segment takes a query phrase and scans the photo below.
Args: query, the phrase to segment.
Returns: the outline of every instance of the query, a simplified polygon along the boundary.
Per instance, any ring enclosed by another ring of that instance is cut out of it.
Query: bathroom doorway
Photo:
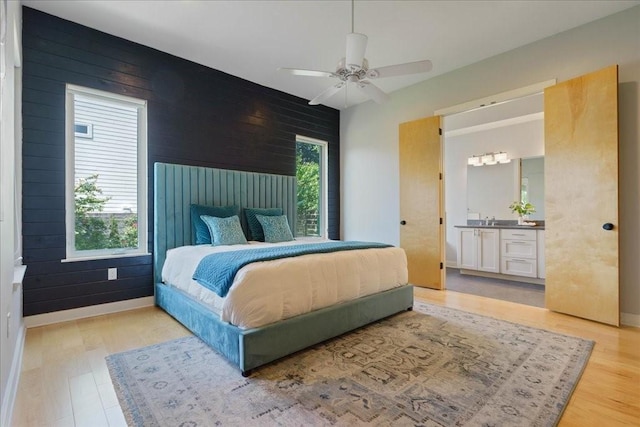
[[[536,205],[537,215],[529,221],[543,225],[536,230],[544,230],[544,197],[538,197],[532,186],[535,182],[544,186],[543,167],[539,175],[522,180],[521,159],[544,159],[544,130],[543,93],[539,92],[507,101],[483,106],[458,113],[442,115],[446,230],[446,290],[467,293],[526,304],[544,308],[544,264],[540,265],[536,258],[516,259],[527,265],[526,277],[518,275],[504,275],[501,256],[506,242],[495,241],[495,264],[490,272],[470,270],[467,264],[461,266],[459,255],[461,250],[460,226],[479,225],[517,225],[518,217],[509,207],[512,202],[530,198]],[[536,239],[537,232],[532,229],[525,232],[529,239]],[[487,163],[482,166],[472,166],[486,155]],[[499,157],[504,163],[489,159],[489,155]],[[493,233],[499,240],[502,233],[494,229]],[[505,171],[503,177],[497,174],[499,167]],[[544,246],[544,234],[540,243]]]

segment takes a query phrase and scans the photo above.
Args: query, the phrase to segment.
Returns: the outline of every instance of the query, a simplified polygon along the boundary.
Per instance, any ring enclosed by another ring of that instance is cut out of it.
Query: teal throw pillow
[[[258,220],[257,221],[256,215],[269,216],[279,216],[283,214],[282,208],[245,208],[244,211],[247,222],[248,231],[249,235],[249,240],[258,241],[265,241],[265,238],[262,226]]]
[[[239,206],[208,206],[195,204],[191,204],[190,207],[191,220],[193,233],[196,245],[212,243],[210,232],[207,226],[200,217],[205,216],[224,218],[230,217],[235,215],[239,215]]]
[[[247,244],[247,241],[242,230],[239,219],[237,215],[225,218],[213,217],[204,215],[200,217],[208,227],[214,246],[242,244]]]
[[[270,216],[256,215],[256,217],[262,226],[265,238],[265,242],[274,243],[289,241],[295,240],[294,239],[288,223],[286,215],[276,216]]]

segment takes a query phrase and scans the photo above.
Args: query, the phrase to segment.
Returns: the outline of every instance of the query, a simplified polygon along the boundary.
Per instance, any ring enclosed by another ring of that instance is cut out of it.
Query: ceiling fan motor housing
[[[346,67],[352,69],[358,69],[362,68],[364,60],[364,56],[368,39],[366,35],[353,32],[347,35],[346,63]]]

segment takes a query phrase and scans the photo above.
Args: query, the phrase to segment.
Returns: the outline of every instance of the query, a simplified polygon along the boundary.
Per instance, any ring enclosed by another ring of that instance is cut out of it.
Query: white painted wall
[[[620,235],[621,308],[624,317],[640,320],[640,263],[636,262],[640,249],[640,206],[638,199],[640,184],[640,160],[638,119],[640,106],[640,5],[625,11],[431,79],[392,94],[390,102],[381,106],[370,102],[347,109],[341,113],[342,237],[347,239],[377,240],[399,245],[399,200],[398,127],[400,123],[433,115],[433,111],[476,99],[556,78],[562,81],[615,64],[619,64],[620,194]]]
[[[20,43],[21,25],[20,2],[0,0],[1,3],[6,3],[6,23],[2,22],[6,29],[4,44],[2,48],[2,87],[0,95],[0,233],[0,412],[0,425],[10,425],[10,419],[19,378],[24,337],[24,323],[22,317],[22,287],[13,287],[16,258],[20,256],[20,232],[15,231],[20,219],[21,145],[21,68],[15,68],[16,60],[20,60]],[[0,4],[4,11],[4,4]]]

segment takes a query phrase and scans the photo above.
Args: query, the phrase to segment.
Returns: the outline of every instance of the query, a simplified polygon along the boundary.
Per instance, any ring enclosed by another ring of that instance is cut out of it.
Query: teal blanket
[[[266,261],[289,257],[320,253],[328,253],[349,250],[390,247],[391,245],[381,243],[353,241],[331,241],[331,242],[269,247],[218,253],[207,255],[199,263],[192,278],[205,287],[222,297],[226,296],[232,284],[236,274],[242,267],[253,262]]]

